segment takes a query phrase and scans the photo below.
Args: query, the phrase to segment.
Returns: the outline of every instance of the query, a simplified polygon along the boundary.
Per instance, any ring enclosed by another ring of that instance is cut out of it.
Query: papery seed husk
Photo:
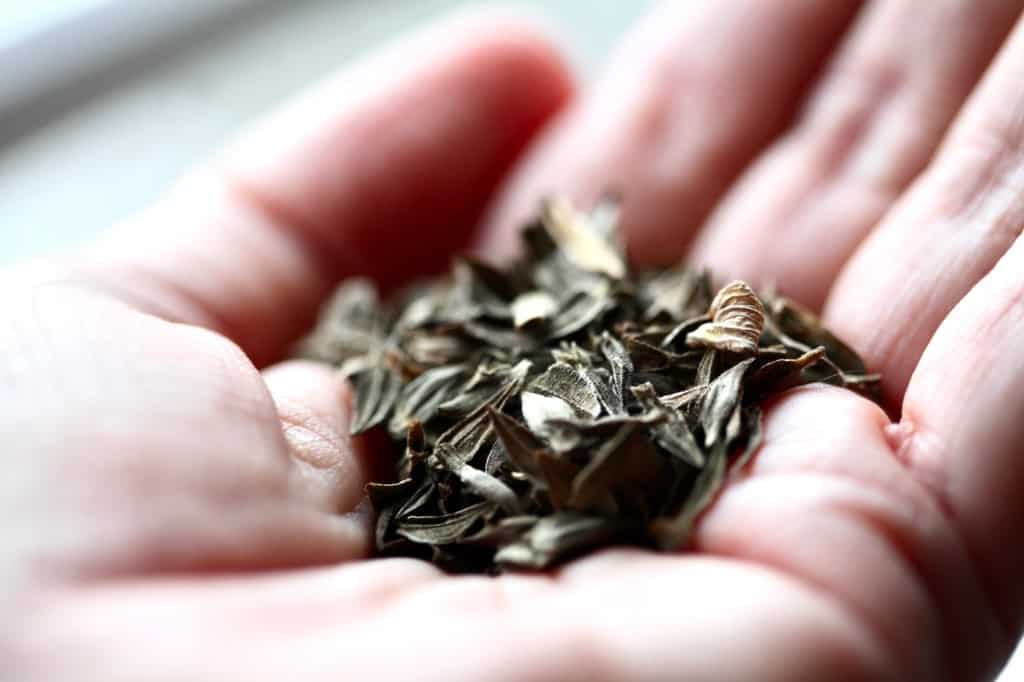
[[[648,271],[628,267],[615,205],[605,203],[587,212],[556,196],[542,206],[539,217],[522,232],[526,256],[504,267],[465,257],[456,258],[448,276],[410,286],[383,300],[366,280],[346,283],[328,305],[302,352],[338,368],[354,388],[351,430],[387,432],[395,446],[394,479],[368,483],[366,492],[378,516],[373,539],[378,554],[428,559],[449,572],[490,572],[543,570],[608,545],[628,544],[674,552],[688,546],[699,520],[729,482],[755,464],[763,433],[762,401],[811,381],[829,383],[877,396],[878,377],[869,373],[856,353],[827,330],[811,312],[771,291],[759,293],[740,280],[713,291],[711,274],[679,267]]]

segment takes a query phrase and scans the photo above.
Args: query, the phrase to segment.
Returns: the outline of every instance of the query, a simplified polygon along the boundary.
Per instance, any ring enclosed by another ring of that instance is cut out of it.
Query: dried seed
[[[713,321],[704,324],[686,336],[687,345],[691,347],[702,347],[744,355],[756,354],[764,325],[764,308],[758,297],[744,281],[736,280],[722,288],[715,297],[708,311]]]
[[[545,227],[553,240],[572,264],[584,270],[603,274],[616,279],[624,277],[626,271],[625,264],[622,258],[605,238],[589,224],[587,217],[575,209],[569,202],[562,198],[554,198],[544,202],[542,215]]]
[[[770,292],[759,297],[742,282],[732,282],[712,297],[709,274],[675,268],[654,272],[633,272],[627,267],[612,204],[581,213],[561,199],[545,203],[540,221],[523,231],[527,257],[503,270],[466,257],[455,260],[451,277],[409,287],[384,304],[366,282],[349,283],[335,297],[305,348],[308,353],[335,365],[351,380],[355,393],[352,429],[359,432],[385,422],[396,446],[396,483],[370,483],[365,490],[379,515],[374,534],[379,553],[427,558],[449,571],[538,570],[608,544],[623,543],[674,550],[688,541],[699,518],[719,493],[731,465],[736,476],[760,446],[763,429],[759,401],[795,385],[819,380],[870,394],[878,385],[855,354],[821,326],[813,314]]]

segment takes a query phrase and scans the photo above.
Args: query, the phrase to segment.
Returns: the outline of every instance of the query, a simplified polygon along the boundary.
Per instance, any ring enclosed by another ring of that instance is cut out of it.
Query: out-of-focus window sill
[[[4,78],[0,80],[0,115],[26,106],[31,102],[86,75],[132,58],[139,53],[253,3],[258,0],[99,0],[50,0],[42,3],[6,3],[0,6],[0,64],[4,64]]]

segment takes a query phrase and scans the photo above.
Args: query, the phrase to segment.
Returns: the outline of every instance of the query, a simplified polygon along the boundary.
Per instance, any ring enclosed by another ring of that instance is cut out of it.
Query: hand
[[[1021,8],[1008,0],[949,3],[923,0],[859,3],[735,1],[668,5],[638,27],[596,86],[576,100],[559,58],[530,28],[493,17],[452,22],[341,76],[256,127],[149,211],[90,251],[60,264],[25,267],[7,275],[0,341],[0,437],[3,442],[0,678],[23,680],[293,680],[382,679],[980,680],[992,675],[1013,648],[1024,612],[1020,531],[1024,526],[1024,382],[1024,243],[1017,239],[1022,221],[1024,26],[1009,36]],[[883,373],[887,407],[899,420],[851,393],[824,387],[794,390],[769,407],[765,443],[747,473],[732,482],[697,527],[698,554],[657,555],[635,550],[608,550],[544,576],[447,577],[413,560],[358,561],[368,552],[368,521],[360,490],[376,465],[372,446],[347,438],[348,396],[333,372],[319,366],[280,360],[339,278],[366,273],[388,286],[439,268],[486,223],[478,248],[496,254],[508,249],[512,227],[551,189],[586,200],[611,185],[623,191],[631,252],[641,262],[688,258],[781,290],[824,310],[826,321]]]

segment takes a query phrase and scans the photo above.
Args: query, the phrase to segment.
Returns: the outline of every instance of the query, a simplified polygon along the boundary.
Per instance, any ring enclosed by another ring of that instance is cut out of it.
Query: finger
[[[759,282],[773,282],[785,293],[819,310],[839,269],[891,204],[928,162],[946,129],[1010,29],[1023,4],[1015,0],[986,0],[970,3],[900,0],[874,3],[862,17],[811,96],[798,122],[751,168],[706,227],[690,255],[694,262],[708,264],[723,277],[741,276]]]
[[[1007,632],[1019,633],[1024,615],[1024,586],[1020,579],[1024,565],[1024,550],[1019,541],[1024,524],[1024,461],[1021,457],[1024,417],[1024,281],[1024,240],[1018,239],[1007,253],[952,311],[928,345],[908,387],[900,425],[892,434],[902,460],[932,490],[953,523],[959,528]]]
[[[188,325],[174,324],[139,313],[118,302],[63,287],[49,285],[10,298],[0,330],[0,369],[6,390],[0,392],[0,410],[4,414],[5,474],[0,481],[0,517],[11,520],[4,552],[18,560],[3,563],[0,574],[5,585],[191,571],[244,570],[325,563],[349,558],[366,536],[365,518],[337,513],[296,483],[295,469],[273,403],[261,377],[239,348],[218,334]]]
[[[931,494],[895,460],[882,428],[887,421],[878,408],[848,392],[824,387],[793,391],[768,410],[764,444],[749,474],[730,486],[701,523],[697,548],[718,558],[653,554],[632,550],[606,551],[568,565],[551,575],[443,578],[423,561],[378,560],[337,569],[187,583],[147,581],[66,595],[30,612],[43,615],[21,630],[37,636],[21,647],[22,659],[43,665],[40,679],[59,679],[61,671],[104,660],[119,650],[118,671],[133,680],[156,659],[176,662],[166,679],[203,679],[203,674],[221,679],[273,680],[285,674],[313,681],[343,677],[389,679],[556,679],[560,680],[679,679],[838,680],[987,679],[1015,642],[996,627],[967,553]],[[403,641],[403,656],[391,656],[397,626],[418,634]],[[162,628],[139,627],[157,612]],[[64,641],[62,658],[42,655]],[[254,654],[242,658],[231,653],[243,649]]]
[[[440,577],[440,573],[425,561],[395,560],[349,563],[339,567],[297,571],[213,576],[150,577],[82,585],[35,595],[23,594],[10,613],[21,617],[19,627],[4,639],[5,655],[0,664],[5,679],[33,682],[64,680],[88,682],[248,680],[323,680],[315,674],[304,677],[295,667],[300,661],[256,654],[268,646],[286,655],[288,648],[280,644],[331,636],[335,632],[354,629],[359,619],[387,606],[391,601]],[[331,666],[336,679],[359,679],[345,670],[345,659],[354,654],[344,645],[332,652],[340,657]],[[62,650],[67,655],[53,656],[54,650]],[[375,675],[371,679],[389,679]]]
[[[625,551],[616,572],[553,580],[542,576],[446,578],[414,570],[421,562],[386,560],[325,571],[216,580],[206,584],[153,581],[124,586],[105,585],[57,595],[36,605],[13,639],[10,667],[26,682],[69,678],[92,682],[242,679],[254,682],[288,679],[322,682],[339,679],[460,680],[591,682],[597,680],[760,680],[764,682],[823,679],[852,681],[891,679],[873,643],[852,629],[848,617],[821,595],[774,572],[743,563],[706,558],[678,560]],[[396,630],[415,634],[396,644]]]
[[[887,432],[891,422],[878,406],[848,391],[826,386],[810,386],[786,393],[766,407],[763,445],[744,474],[736,476],[699,525],[695,544],[700,551],[738,558],[775,569],[829,594],[888,655],[895,679],[991,679],[1017,643],[1017,633],[1005,627],[994,595],[988,593],[961,535],[932,494],[895,456]]]
[[[532,27],[493,14],[447,22],[349,69],[254,127],[214,161],[188,177],[157,206],[96,248],[78,265],[85,277],[148,312],[213,328],[237,342],[259,366],[277,357],[310,324],[323,297],[342,277],[364,273],[389,285],[440,267],[469,236],[491,191],[532,135],[569,95],[568,77],[557,55]]]
[[[1020,25],[963,111],[928,170],[858,250],[836,282],[825,311],[826,323],[862,353],[871,369],[881,372],[888,403],[897,409],[920,356],[938,326],[959,300],[988,272],[1020,232],[1024,219],[1021,179],[1024,175],[1024,125],[1019,114],[1024,104],[1024,22]]]
[[[364,484],[371,480],[383,480],[383,463],[362,439],[353,439],[349,434],[351,411],[351,394],[348,384],[337,371],[320,364],[302,361],[290,361],[264,369],[263,376],[275,404],[291,454],[297,465],[293,473],[301,495],[311,500],[320,500],[319,504],[327,511],[350,513],[364,498]],[[365,553],[369,547],[363,547],[357,554]]]
[[[636,26],[590,93],[571,107],[518,169],[487,221],[481,250],[507,252],[514,247],[516,229],[535,212],[539,198],[556,190],[586,204],[610,189],[621,193],[631,258],[643,262],[666,263],[678,260],[692,236],[720,195],[756,153],[784,127],[807,84],[860,3],[856,1],[764,3],[758,0],[738,0],[730,2],[667,2]]]

